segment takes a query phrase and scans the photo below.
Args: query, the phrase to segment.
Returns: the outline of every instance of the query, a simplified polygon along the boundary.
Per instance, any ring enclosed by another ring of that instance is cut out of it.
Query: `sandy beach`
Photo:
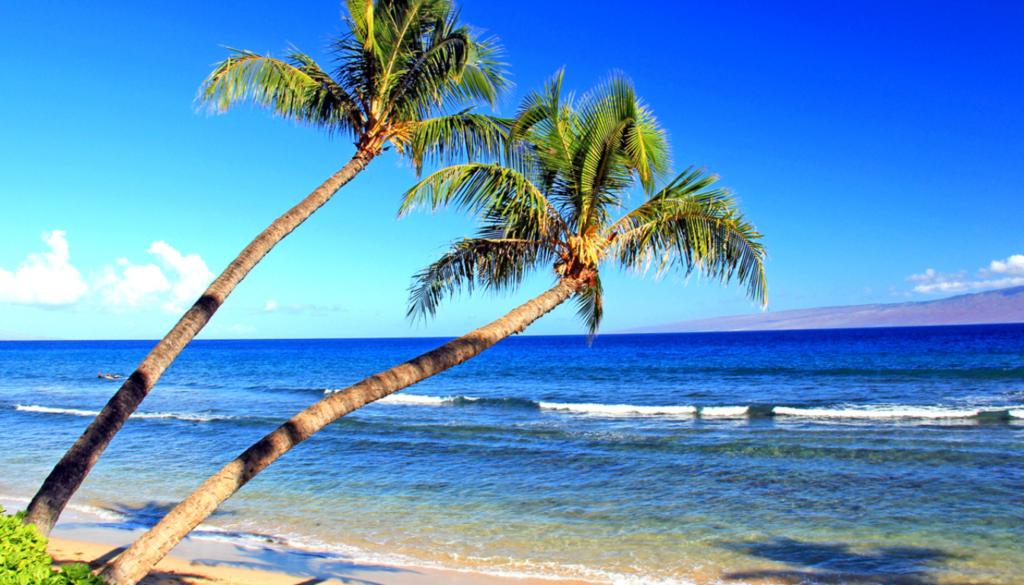
[[[159,564],[156,570],[141,582],[151,585],[176,585],[206,583],[218,583],[226,585],[256,584],[263,585],[292,585],[318,583],[367,583],[363,580],[310,578],[228,565],[208,564],[171,557],[167,557]],[[124,548],[79,541],[54,538],[49,541],[47,549],[54,560],[55,567],[75,562],[85,562],[95,569],[124,549]]]
[[[346,559],[336,555],[320,554],[284,546],[247,546],[204,538],[187,537],[156,568],[142,583],[152,585],[430,585],[593,585],[591,581],[496,576],[478,572],[384,564]],[[101,521],[94,514],[70,507],[64,513],[51,534],[47,549],[56,566],[80,561],[96,569],[118,554],[144,533],[143,529]],[[27,501],[0,499],[4,512],[9,514],[24,509]]]
[[[152,585],[426,585],[588,585],[585,581],[534,579],[492,576],[481,573],[386,565],[351,561],[308,554],[299,551],[283,552],[279,550],[247,548],[232,544],[198,539],[186,539],[175,551],[175,556],[165,557],[142,583]],[[138,530],[123,530],[77,524],[66,524],[55,529],[54,534],[73,535],[79,539],[52,537],[47,548],[56,565],[78,562],[85,562],[95,569],[115,556],[135,537],[142,533]],[[110,544],[116,540],[125,544]]]

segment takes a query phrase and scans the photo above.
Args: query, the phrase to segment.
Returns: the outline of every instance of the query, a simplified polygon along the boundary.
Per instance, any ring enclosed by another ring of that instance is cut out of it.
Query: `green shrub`
[[[39,533],[34,525],[23,525],[21,521],[24,511],[12,516],[4,514],[0,506],[0,585],[106,585],[105,582],[91,572],[87,565],[79,563],[66,566],[60,571],[51,568],[52,558],[45,552],[47,539]]]

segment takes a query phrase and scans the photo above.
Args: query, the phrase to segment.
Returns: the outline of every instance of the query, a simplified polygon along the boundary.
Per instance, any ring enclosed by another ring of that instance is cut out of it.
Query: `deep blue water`
[[[628,583],[745,582],[804,578],[811,582],[1023,583],[1024,539],[1024,325],[853,330],[600,336],[589,349],[583,337],[514,337],[461,366],[348,416],[301,445],[250,483],[209,522],[216,529],[278,537],[292,545],[363,558]],[[101,459],[73,504],[117,511],[119,520],[148,524],[251,443],[315,400],[439,345],[438,339],[196,341],[173,365]],[[0,497],[27,498],[118,386],[96,372],[131,373],[154,342],[0,342]]]

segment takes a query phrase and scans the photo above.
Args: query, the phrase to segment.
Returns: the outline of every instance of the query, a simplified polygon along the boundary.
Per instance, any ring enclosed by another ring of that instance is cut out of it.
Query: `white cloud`
[[[275,300],[268,300],[261,310],[251,309],[251,313],[272,313],[279,312],[294,315],[307,313],[318,314],[324,314],[334,312],[346,312],[347,310],[341,304],[327,305],[301,304],[281,305]]]
[[[913,282],[925,284],[951,282],[961,280],[967,275],[967,271],[963,270],[956,273],[949,274],[938,272],[929,268],[924,273],[912,275],[904,279],[908,282]]]
[[[918,293],[933,294],[959,292],[964,292],[978,288],[984,288],[973,286],[979,283],[959,282],[937,282],[929,284],[921,284],[914,287],[913,291]]]
[[[78,270],[71,265],[68,244],[65,238],[66,232],[58,230],[42,234],[42,239],[50,248],[52,252],[35,253],[29,254],[27,258],[14,273],[0,268],[0,302],[56,306],[73,304],[87,292],[88,287]]]
[[[905,281],[918,284],[913,288],[914,292],[926,294],[954,293],[1024,285],[1024,255],[1013,255],[1003,261],[993,260],[987,269],[981,269],[973,278],[969,276],[966,270],[948,274],[929,269],[921,274],[917,274],[907,277]],[[1003,278],[992,279],[988,278],[997,275],[1007,275]]]
[[[69,248],[64,231],[55,230],[41,236],[52,251],[29,255],[14,273],[0,268],[0,303],[28,304],[44,306],[70,305],[85,300],[92,300],[101,306],[114,311],[129,308],[143,308],[160,304],[165,311],[180,313],[204,291],[214,277],[198,254],[183,255],[165,242],[155,241],[147,251],[157,256],[164,269],[155,264],[134,265],[126,258],[117,259],[116,266],[107,266],[91,274],[88,284],[77,269],[70,262]]]
[[[178,280],[172,284],[170,299],[162,305],[165,312],[183,312],[189,306],[196,301],[214,279],[214,274],[210,272],[205,263],[198,254],[191,254],[184,256],[169,245],[162,241],[157,241],[146,251],[156,255],[162,260],[165,266],[178,274]]]
[[[116,307],[136,307],[155,302],[157,293],[167,292],[171,289],[171,285],[159,267],[152,264],[141,266],[134,266],[125,258],[121,258],[117,262],[123,269],[123,275],[119,276],[113,268],[107,267],[94,287],[102,297],[104,304]]]
[[[957,282],[943,282],[932,284],[914,286],[914,292],[935,294],[944,293],[965,292],[976,290],[996,288],[1001,288],[1024,285],[1024,277],[1012,277],[996,280]]]
[[[983,269],[979,272],[979,276],[984,278],[996,274],[1004,274],[1012,276],[1024,276],[1024,255],[1013,255],[1003,261],[993,260],[990,264],[989,268]]]
[[[109,266],[104,268],[92,287],[99,293],[103,305],[115,311],[127,308],[140,308],[160,304],[165,312],[181,313],[203,292],[214,277],[198,254],[183,255],[165,242],[157,241],[146,251],[159,257],[164,269],[155,264],[134,265],[124,257],[116,261],[121,270]]]

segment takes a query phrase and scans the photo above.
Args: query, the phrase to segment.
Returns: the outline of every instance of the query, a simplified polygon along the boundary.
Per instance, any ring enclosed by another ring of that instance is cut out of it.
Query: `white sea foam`
[[[748,415],[749,407],[745,406],[710,406],[708,407],[702,407],[698,413],[703,417],[736,417]]]
[[[454,401],[457,397],[438,397],[417,395],[396,393],[381,399],[377,402],[388,404],[413,405],[440,405]],[[459,397],[465,400],[471,401],[476,400],[473,398]]]
[[[641,406],[622,404],[614,405],[579,403],[557,403],[537,402],[537,406],[542,409],[565,411],[583,414],[626,415],[694,415],[697,411],[695,406]],[[395,405],[411,405],[434,406],[450,404],[458,402],[474,402],[482,399],[473,397],[459,396],[440,397],[406,394],[391,394],[377,402]],[[523,401],[530,404],[532,401]]]
[[[543,409],[566,411],[578,413],[612,415],[691,415],[697,412],[696,406],[641,406],[622,404],[614,405],[579,403],[554,403],[540,402],[539,406]]]
[[[486,557],[466,556],[445,552],[436,554],[437,558],[429,560],[393,551],[371,551],[339,542],[326,542],[318,538],[288,534],[277,534],[270,537],[257,525],[254,533],[238,532],[202,526],[192,534],[192,538],[229,543],[242,548],[269,550],[286,554],[298,551],[317,555],[328,561],[332,559],[343,559],[348,562],[357,562],[416,568],[425,568],[452,571],[472,575],[488,575],[518,579],[541,579],[554,580],[577,579],[599,583],[613,583],[617,585],[693,585],[693,581],[686,579],[659,579],[644,575],[626,575],[578,564],[562,564],[555,562],[543,562],[507,557]]]
[[[869,419],[886,419],[903,418],[926,419],[954,419],[969,418],[979,415],[979,409],[954,409],[938,407],[878,406],[869,407],[827,408],[796,408],[776,406],[773,410],[775,415],[828,418]]]
[[[122,522],[126,519],[124,515],[108,509],[85,505],[72,503],[67,505],[67,509],[90,516],[89,520],[95,519],[107,522]],[[30,498],[19,497],[0,494],[0,502],[14,502],[20,504],[24,504],[24,506],[18,505],[17,509],[21,510],[25,509],[30,502]],[[12,510],[5,509],[9,514]],[[64,518],[67,519],[67,514]]]
[[[99,411],[90,411],[71,409],[64,409],[39,406],[24,406],[19,404],[15,406],[15,409],[19,411],[54,414],[64,414],[80,416],[95,416],[99,414]]]
[[[230,420],[237,417],[231,416],[224,416],[208,415],[185,413],[133,413],[130,418],[145,419],[172,419],[195,422],[207,422],[217,420]],[[14,408],[19,411],[49,414],[59,414],[94,417],[98,415],[100,411],[92,411],[73,409],[54,408],[34,405],[26,406],[18,404]]]
[[[981,408],[956,408],[936,406],[879,405],[864,406],[842,406],[819,408],[802,408],[782,406],[775,406],[770,412],[779,416],[831,419],[963,419],[975,417],[984,412],[999,412],[999,407]],[[750,406],[708,406],[698,407],[686,405],[664,406],[648,406],[621,404],[536,402],[538,408],[577,414],[612,416],[690,416],[697,415],[710,418],[737,418],[752,415]],[[441,397],[399,393],[388,396],[377,402],[394,405],[429,406],[441,406],[478,401],[483,399],[463,396],[449,396]],[[1013,406],[1007,412],[1011,418],[1024,419],[1024,408]],[[326,394],[335,391],[326,389]]]
[[[125,515],[115,511],[103,508],[92,506],[76,504],[69,504],[68,508],[78,512],[88,514],[107,522],[125,522]]]

